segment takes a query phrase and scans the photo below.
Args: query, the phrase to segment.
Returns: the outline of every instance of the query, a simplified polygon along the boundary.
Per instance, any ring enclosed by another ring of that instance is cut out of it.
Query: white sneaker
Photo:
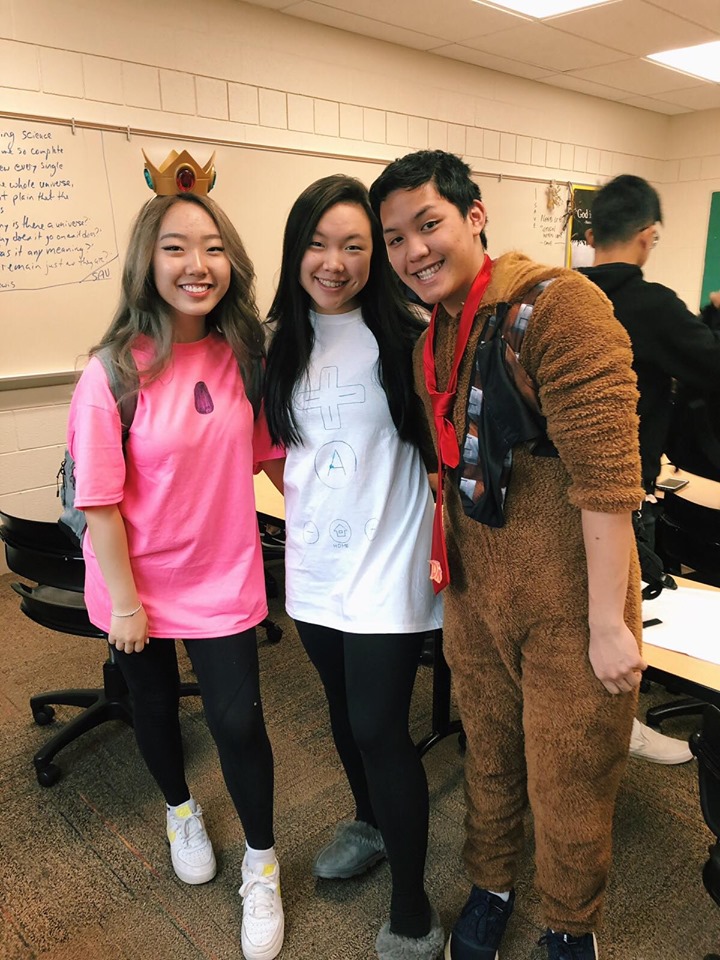
[[[273,960],[280,952],[284,939],[284,916],[281,898],[279,864],[266,865],[259,873],[252,872],[245,856],[242,866],[242,876],[243,882],[239,892],[243,900],[243,912],[241,930],[241,945],[245,960]]]
[[[655,763],[668,765],[681,764],[691,760],[693,755],[687,742],[666,736],[635,719],[634,718],[630,744],[629,755]]]
[[[188,884],[200,884],[210,881],[216,874],[216,862],[212,846],[204,825],[201,807],[191,798],[188,802],[167,812],[167,834],[170,845],[172,864],[177,877]]]

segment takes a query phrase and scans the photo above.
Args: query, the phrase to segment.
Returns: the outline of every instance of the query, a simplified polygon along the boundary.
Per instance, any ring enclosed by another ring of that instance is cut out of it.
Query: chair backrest
[[[21,598],[20,609],[27,617],[45,628],[70,635],[106,639],[106,634],[90,622],[81,593],[42,585],[29,586],[23,583],[14,583],[10,586]]]
[[[691,737],[690,742],[691,748],[698,761],[699,782],[701,807],[706,823],[718,841],[710,850],[710,856],[703,870],[703,881],[710,896],[720,905],[720,711],[716,706],[708,705],[704,709],[702,730]]]
[[[720,709],[712,705],[705,705],[702,730],[691,738],[692,749],[698,760],[701,802],[704,817],[712,832],[720,839]]]
[[[4,541],[7,564],[10,570],[19,575],[40,584],[83,593],[85,568],[81,550],[73,545],[56,523],[14,517],[0,510],[0,538]]]
[[[49,629],[76,636],[104,638],[105,634],[89,621],[83,598],[85,567],[80,549],[74,546],[56,523],[14,517],[0,510],[0,538],[4,541],[7,563],[10,570],[35,584],[13,583],[12,587],[21,599],[20,608],[29,619]]]
[[[665,493],[664,508],[658,522],[658,551],[665,562],[670,561],[690,567],[697,572],[697,578],[714,584],[720,577],[720,510],[698,504],[672,493]]]

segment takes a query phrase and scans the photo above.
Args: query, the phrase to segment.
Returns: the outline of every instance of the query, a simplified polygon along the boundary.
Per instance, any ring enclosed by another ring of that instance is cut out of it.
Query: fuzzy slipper
[[[313,874],[317,877],[325,879],[348,879],[364,872],[387,856],[380,830],[363,821],[344,821],[337,825],[334,839],[318,853],[313,865]]]
[[[391,932],[389,921],[384,924],[377,937],[375,946],[379,960],[437,960],[442,954],[445,938],[444,931],[437,913],[434,907],[431,911],[431,929],[424,937],[416,938],[402,936]]]

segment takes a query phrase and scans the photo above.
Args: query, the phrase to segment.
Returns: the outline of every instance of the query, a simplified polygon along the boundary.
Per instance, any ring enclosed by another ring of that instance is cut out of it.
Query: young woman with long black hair
[[[354,178],[336,175],[312,183],[293,204],[286,226],[278,290],[268,317],[272,334],[266,374],[265,406],[271,437],[286,447],[284,482],[286,505],[286,605],[326,691],[334,740],[355,800],[355,820],[339,824],[333,841],[318,854],[313,869],[316,876],[341,879],[357,875],[388,855],[393,882],[389,921],[378,934],[376,947],[379,958],[434,960],[442,950],[442,929],[423,888],[428,826],[428,792],[423,767],[408,732],[409,706],[423,638],[441,622],[428,575],[433,500],[420,451],[421,414],[413,388],[411,354],[423,324],[410,313],[391,274],[379,225],[369,206],[366,188]]]

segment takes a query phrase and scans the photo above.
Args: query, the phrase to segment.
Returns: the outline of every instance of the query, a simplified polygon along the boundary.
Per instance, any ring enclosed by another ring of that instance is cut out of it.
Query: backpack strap
[[[516,301],[498,303],[488,320],[476,348],[466,410],[466,428],[457,475],[461,503],[467,516],[490,527],[501,527],[505,524],[504,503],[510,480],[514,447],[525,442],[534,456],[557,457],[558,453],[547,435],[545,419],[540,408],[535,383],[518,360],[523,340],[537,297],[552,283],[552,278],[533,286]]]
[[[139,384],[139,376],[135,362],[131,355],[133,373],[129,381],[123,377],[110,348],[106,346],[97,351],[95,355],[100,360],[106,373],[110,389],[118,407],[121,423],[121,436],[123,456],[136,409]],[[75,462],[67,448],[56,478],[58,495],[63,506],[63,510],[58,522],[61,528],[77,547],[81,547],[87,524],[84,512],[75,506]]]
[[[123,449],[126,444],[136,411],[139,385],[139,377],[136,365],[131,353],[129,354],[134,370],[133,377],[129,382],[123,379],[120,369],[110,346],[105,346],[96,352],[95,356],[100,360],[106,373],[110,389],[118,407],[121,422],[122,440]]]

